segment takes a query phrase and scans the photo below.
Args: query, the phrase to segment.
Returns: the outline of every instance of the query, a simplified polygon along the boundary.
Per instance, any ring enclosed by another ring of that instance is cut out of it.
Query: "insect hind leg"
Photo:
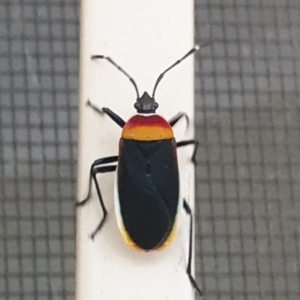
[[[97,179],[97,174],[102,173],[112,172],[116,170],[117,166],[115,165],[111,165],[101,166],[101,165],[109,163],[115,162],[118,160],[118,156],[110,156],[112,157],[107,157],[96,160],[91,166],[89,184],[89,188],[87,197],[82,201],[76,203],[76,206],[82,206],[86,204],[91,198],[91,188],[92,180],[94,180],[99,201],[100,201],[101,209],[102,207],[103,216],[100,222],[97,227],[93,232],[90,237],[93,239],[97,233],[102,227],[105,222],[107,216],[107,212],[103,199],[99,185]]]
[[[91,188],[92,180],[93,176],[92,175],[94,171],[95,168],[101,165],[118,161],[118,156],[109,156],[111,157],[106,157],[95,160],[91,166],[90,170],[89,185],[88,190],[88,194],[85,199],[79,202],[76,202],[75,206],[82,206],[84,205],[90,200],[91,196]],[[103,171],[98,173],[102,173],[111,172],[115,170],[110,170],[110,168],[105,168],[101,170]],[[109,167],[108,165],[107,167]]]
[[[203,293],[201,290],[198,286],[192,274],[191,269],[192,256],[193,244],[193,216],[192,211],[189,205],[184,198],[183,206],[186,212],[190,217],[190,221],[189,238],[189,249],[188,262],[186,271],[192,285],[197,291],[201,297],[202,295],[203,297]]]

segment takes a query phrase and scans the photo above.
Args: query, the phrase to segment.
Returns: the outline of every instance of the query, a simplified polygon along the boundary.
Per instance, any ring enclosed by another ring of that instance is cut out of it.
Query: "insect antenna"
[[[137,85],[132,77],[121,67],[116,63],[109,57],[102,55],[93,55],[92,54],[91,59],[105,59],[107,60],[113,65],[128,78],[133,85],[135,89],[137,96],[138,100],[139,98],[139,93]]]
[[[161,81],[165,74],[173,68],[180,63],[189,56],[197,51],[202,48],[210,45],[212,43],[210,40],[198,45],[194,45],[196,46],[192,49],[180,59],[178,60],[163,72],[161,73],[155,83],[152,95],[153,99],[155,97],[155,93],[158,85],[160,81]]]

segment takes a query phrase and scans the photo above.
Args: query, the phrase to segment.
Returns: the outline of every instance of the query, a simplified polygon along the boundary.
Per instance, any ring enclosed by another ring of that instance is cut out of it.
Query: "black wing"
[[[173,227],[177,212],[179,197],[179,180],[176,150],[176,143],[174,139],[159,141],[143,142],[120,139],[120,152],[118,166],[118,189],[121,214],[125,228],[130,237],[137,246],[145,250],[151,250],[159,247],[165,241]]]

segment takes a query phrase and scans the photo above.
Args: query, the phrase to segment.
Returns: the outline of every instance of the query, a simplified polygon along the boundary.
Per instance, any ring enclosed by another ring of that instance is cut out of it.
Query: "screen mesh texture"
[[[203,49],[202,54],[197,55],[195,80],[196,96],[195,101],[196,135],[200,143],[196,176],[197,200],[196,272],[205,292],[206,299],[297,300],[300,296],[299,256],[300,242],[300,202],[300,141],[299,137],[300,121],[299,115],[300,45],[300,1],[236,0],[204,0],[195,2],[195,19],[196,41],[210,38],[215,42],[210,50]]]

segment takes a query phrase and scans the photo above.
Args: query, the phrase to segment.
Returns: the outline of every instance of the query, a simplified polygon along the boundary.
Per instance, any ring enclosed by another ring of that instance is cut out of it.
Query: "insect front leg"
[[[95,161],[94,162],[91,167],[90,173],[89,184],[89,188],[87,197],[82,201],[76,203],[76,206],[82,206],[86,204],[89,200],[91,197],[91,189],[92,179],[93,179],[95,184],[97,193],[103,213],[103,215],[102,219],[97,227],[91,235],[92,240],[96,234],[101,228],[106,220],[107,212],[102,196],[100,188],[96,177],[98,173],[104,173],[111,172],[115,171],[117,166],[116,165],[112,165],[102,166],[101,165],[109,163],[115,162],[118,160],[118,156],[110,156],[112,157],[107,157],[99,159]]]
[[[184,209],[186,212],[190,217],[190,221],[189,238],[189,249],[188,262],[186,271],[190,280],[191,283],[195,289],[196,289],[200,296],[203,296],[203,293],[198,286],[191,272],[192,253],[193,247],[193,218],[192,211],[188,203],[184,199],[183,205]]]
[[[96,112],[101,115],[106,114],[118,125],[119,125],[122,129],[125,124],[125,121],[119,116],[111,110],[108,108],[103,107],[102,109],[101,109],[90,102],[90,100],[88,100],[86,104],[90,107]]]
[[[168,122],[172,128],[182,117],[184,117],[187,123],[187,128],[189,125],[189,119],[188,115],[184,112],[178,112],[177,114],[172,117],[172,118],[168,120]]]
[[[186,146],[190,145],[194,145],[194,149],[191,159],[194,164],[197,164],[196,157],[199,145],[199,144],[198,140],[194,139],[189,139],[191,140],[187,140],[181,141],[176,143],[177,147],[177,148]]]

